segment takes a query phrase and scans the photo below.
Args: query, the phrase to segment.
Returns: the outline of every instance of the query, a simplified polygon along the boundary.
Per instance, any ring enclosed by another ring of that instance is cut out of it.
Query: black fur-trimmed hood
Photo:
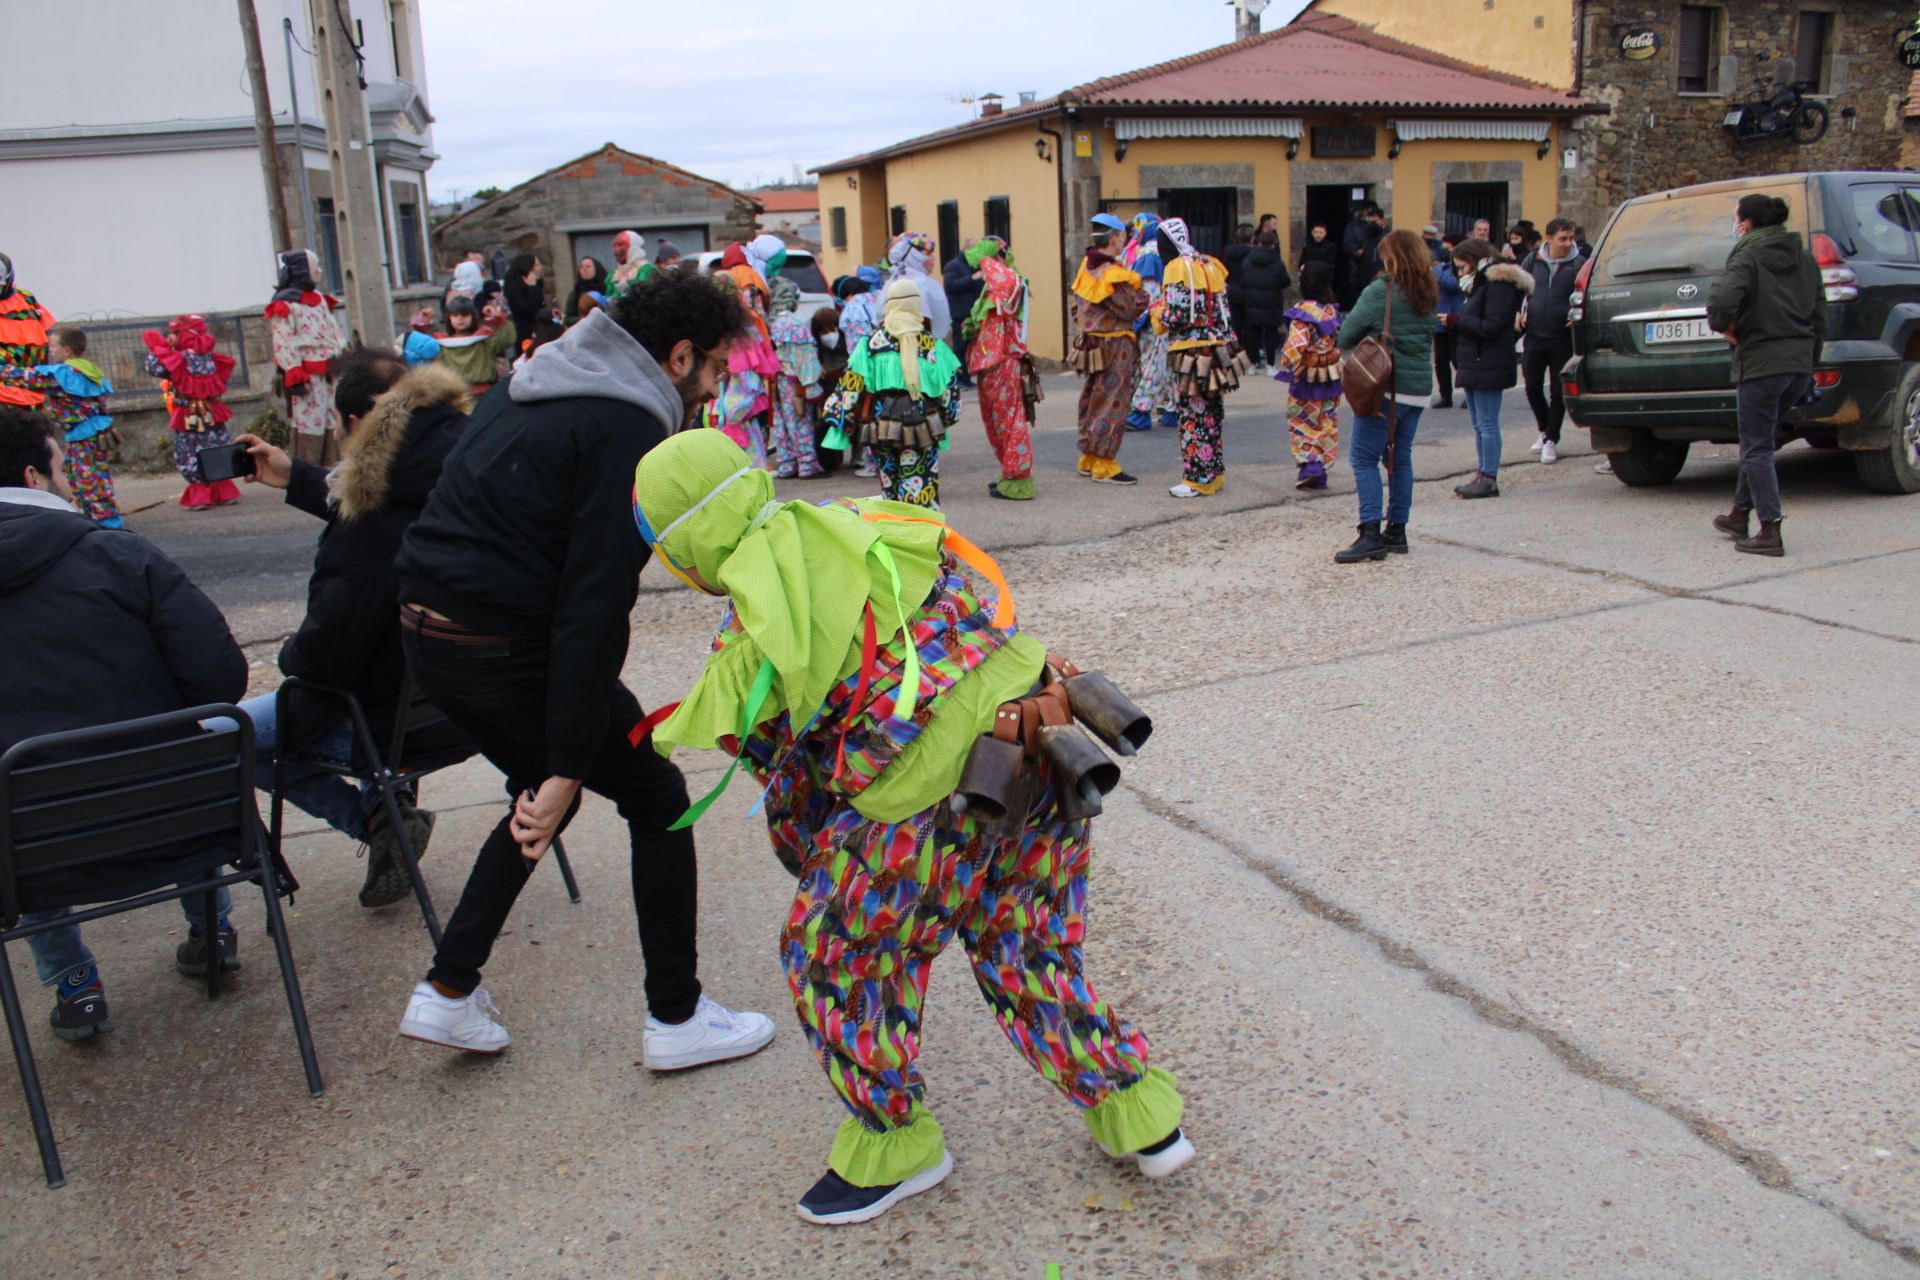
[[[342,519],[353,520],[382,510],[394,503],[422,506],[439,477],[446,456],[462,433],[472,401],[467,384],[446,365],[431,363],[412,370],[378,399],[345,442],[342,462],[328,480]]]

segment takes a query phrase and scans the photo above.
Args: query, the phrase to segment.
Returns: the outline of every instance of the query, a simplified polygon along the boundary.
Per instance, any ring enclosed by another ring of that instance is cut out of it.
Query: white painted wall
[[[240,150],[16,161],[0,164],[0,191],[6,192],[3,247],[14,260],[17,278],[59,318],[159,315],[264,306],[275,282],[275,261],[256,151]],[[45,193],[41,198],[18,198],[32,192]]]

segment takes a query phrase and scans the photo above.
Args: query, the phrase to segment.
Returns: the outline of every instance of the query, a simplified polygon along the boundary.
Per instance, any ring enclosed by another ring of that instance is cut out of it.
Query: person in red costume
[[[28,291],[15,287],[12,260],[0,252],[0,367],[28,371],[48,362],[47,333],[56,324],[55,319]],[[36,409],[44,399],[43,391],[17,383],[13,385],[0,385],[0,404]]]
[[[197,461],[201,448],[231,443],[226,425],[233,415],[223,398],[236,363],[233,357],[215,352],[216,341],[203,316],[190,314],[174,317],[165,335],[154,329],[142,334],[150,353],[146,361],[146,371],[161,380],[169,412],[169,425],[175,434],[174,462],[188,485],[179,502],[192,511],[239,502],[240,493],[230,479],[207,485],[199,480]]]

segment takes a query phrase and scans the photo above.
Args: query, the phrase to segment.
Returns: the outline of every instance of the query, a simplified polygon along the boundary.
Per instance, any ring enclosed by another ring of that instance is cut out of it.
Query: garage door
[[[696,226],[639,228],[646,238],[649,257],[656,256],[659,240],[664,238],[673,242],[689,257],[707,249],[709,228],[705,225]],[[615,226],[603,231],[573,233],[571,239],[575,264],[582,256],[593,256],[611,269],[614,261],[612,243],[614,237],[623,227]]]

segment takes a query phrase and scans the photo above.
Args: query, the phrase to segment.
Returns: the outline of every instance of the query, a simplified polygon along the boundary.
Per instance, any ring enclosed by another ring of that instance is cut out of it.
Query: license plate
[[[1710,328],[1706,318],[1692,318],[1681,320],[1646,322],[1644,328],[1644,343],[1648,345],[1689,342],[1711,341],[1719,336]]]
[[[1743,111],[1739,109],[1735,109],[1727,114],[1723,121],[1723,126],[1735,126],[1739,124],[1743,115]]]

